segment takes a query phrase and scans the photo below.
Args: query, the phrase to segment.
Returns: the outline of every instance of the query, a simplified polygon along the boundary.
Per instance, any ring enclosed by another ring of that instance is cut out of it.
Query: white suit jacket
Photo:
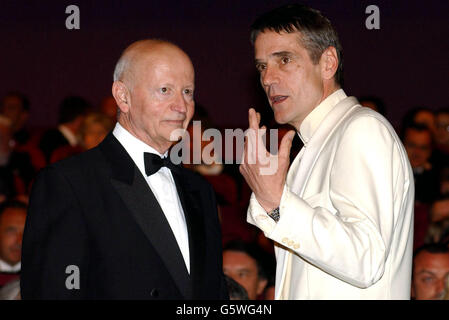
[[[414,185],[412,171],[404,148],[393,128],[385,118],[368,108],[360,106],[355,97],[346,97],[342,89],[330,96],[340,96],[339,102],[331,108],[305,143],[304,147],[290,166],[280,205],[280,219],[277,223],[268,216],[253,194],[248,209],[247,221],[263,230],[266,236],[274,240],[277,263],[275,293],[275,299],[410,299],[412,257]]]

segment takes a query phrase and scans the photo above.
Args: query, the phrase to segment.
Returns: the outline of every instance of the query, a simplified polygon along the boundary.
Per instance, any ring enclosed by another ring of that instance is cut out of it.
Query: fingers
[[[290,152],[293,140],[295,135],[295,131],[293,130],[291,130],[287,132],[282,139],[281,142],[278,153],[279,157],[287,158],[290,156]]]
[[[249,128],[256,130],[259,129],[260,121],[261,121],[261,117],[260,113],[256,112],[254,108],[250,108],[249,111]]]

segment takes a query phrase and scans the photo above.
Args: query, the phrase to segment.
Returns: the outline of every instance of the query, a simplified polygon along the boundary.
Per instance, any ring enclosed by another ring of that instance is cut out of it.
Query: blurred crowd
[[[22,237],[27,211],[28,201],[33,182],[40,169],[50,164],[97,146],[114,127],[117,114],[117,107],[113,97],[105,97],[98,106],[94,106],[80,96],[67,96],[59,105],[58,124],[50,128],[32,128],[29,124],[31,103],[22,92],[10,92],[2,98],[0,106],[0,299],[19,299],[20,266]],[[415,193],[414,260],[411,293],[412,299],[449,299],[449,108],[436,111],[425,107],[418,107],[408,111],[397,131],[402,140],[414,173]],[[274,299],[275,260],[272,240],[266,238],[260,230],[246,223],[246,213],[251,191],[239,173],[235,158],[232,164],[222,164],[218,157],[212,163],[188,164],[184,165],[202,175],[214,187],[219,208],[219,216],[222,228],[223,256],[223,270],[226,276],[231,299]],[[387,109],[380,98],[367,96],[359,99],[362,105],[373,109],[388,118]],[[201,131],[215,127],[204,108],[197,104],[194,120],[201,120]],[[296,137],[292,149],[292,158],[301,149],[301,142]],[[271,125],[279,129],[279,140],[288,128]],[[199,141],[200,153],[209,142]],[[194,150],[191,139],[191,157]]]

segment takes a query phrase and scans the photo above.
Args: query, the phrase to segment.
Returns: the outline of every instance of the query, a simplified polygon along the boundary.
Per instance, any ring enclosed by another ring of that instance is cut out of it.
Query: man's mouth
[[[164,120],[169,124],[178,126],[183,124],[185,120],[185,119],[180,120],[182,119],[178,120]]]
[[[271,100],[272,105],[279,104],[285,101],[288,97],[289,96],[275,95],[270,97],[270,102]]]

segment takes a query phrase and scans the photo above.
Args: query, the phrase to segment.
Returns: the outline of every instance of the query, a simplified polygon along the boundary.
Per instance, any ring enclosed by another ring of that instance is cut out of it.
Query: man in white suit
[[[295,132],[291,131],[284,136],[277,155],[269,155],[271,168],[274,161],[277,167],[276,174],[263,174],[261,170],[268,165],[262,161],[250,162],[261,149],[260,133],[265,132],[265,127],[259,128],[260,116],[253,109],[249,109],[249,125],[260,134],[247,137],[244,159],[239,169],[253,191],[247,215],[248,222],[260,228],[268,238],[274,240],[277,261],[275,299],[409,299],[411,282],[414,192],[412,171],[405,150],[394,130],[384,117],[368,108],[361,107],[356,98],[347,96],[341,88],[341,75],[342,71],[341,48],[337,35],[330,22],[317,11],[302,5],[288,5],[274,10],[258,18],[252,27],[251,37],[255,50],[255,64],[260,73],[260,82],[265,91],[277,122],[291,124],[305,145],[289,167],[289,152]]]

